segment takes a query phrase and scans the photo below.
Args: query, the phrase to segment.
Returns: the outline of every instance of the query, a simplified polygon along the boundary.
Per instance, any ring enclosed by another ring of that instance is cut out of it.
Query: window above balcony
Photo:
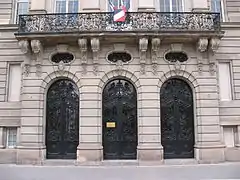
[[[57,13],[78,13],[79,5],[79,1],[77,0],[55,0],[55,6],[54,10],[55,8],[54,12]]]
[[[19,15],[26,14],[28,14],[29,10],[29,0],[17,0],[16,3],[15,7],[16,7],[15,11],[15,15],[14,22],[17,23],[18,23],[18,19]]]
[[[183,12],[184,10],[184,0],[158,0],[159,5],[161,13],[162,12]]]
[[[211,12],[213,12],[220,13],[221,19],[221,21],[225,21],[224,6],[223,0],[211,0],[210,3],[211,1],[210,6]]]

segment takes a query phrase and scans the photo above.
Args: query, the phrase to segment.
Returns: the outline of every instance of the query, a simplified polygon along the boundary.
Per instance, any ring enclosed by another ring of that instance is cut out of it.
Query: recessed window
[[[220,100],[223,101],[231,101],[232,99],[232,81],[231,72],[230,63],[228,62],[220,62],[218,66],[219,85],[220,96]]]
[[[165,54],[165,59],[170,62],[174,63],[178,61],[180,62],[184,62],[188,60],[188,56],[183,52],[167,52],[169,53]]]
[[[15,127],[7,127],[6,130],[6,148],[15,148],[17,144],[17,128]]]
[[[9,70],[8,87],[8,101],[20,101],[21,84],[22,71],[21,66],[20,64],[10,64],[9,66]]]
[[[74,58],[73,54],[69,53],[65,52],[67,53],[57,53],[52,56],[51,61],[55,63],[58,63],[62,61],[64,63],[70,63]]]
[[[115,63],[120,60],[121,61],[125,63],[130,61],[131,59],[131,55],[129,53],[123,52],[113,52],[109,54],[107,58],[108,58],[108,60],[114,63]]]

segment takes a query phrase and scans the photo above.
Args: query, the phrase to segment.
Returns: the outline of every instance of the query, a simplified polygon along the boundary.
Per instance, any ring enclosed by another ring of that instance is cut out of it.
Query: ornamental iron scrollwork
[[[194,125],[193,102],[193,96],[191,88],[186,82],[180,79],[174,78],[175,79],[170,79],[165,82],[162,86],[160,93],[161,109],[161,142],[163,146],[164,150],[164,158],[194,158]]]
[[[110,55],[109,53],[107,57],[108,61],[109,61],[113,63],[117,63],[117,61],[123,61],[121,62],[126,63],[130,61],[131,61],[132,58],[130,54],[126,52],[111,52]]]
[[[136,91],[133,85],[129,82],[125,80],[121,79],[116,79],[109,82],[106,86],[103,91],[103,121],[102,119],[103,125],[103,137],[104,159],[136,159],[137,151],[137,96]],[[108,127],[108,123],[114,124],[116,126]]]
[[[47,94],[46,117],[46,138],[47,158],[52,159],[76,159],[76,153],[77,147],[79,143],[79,94],[77,86],[71,81],[66,79],[62,79],[53,83],[50,87]]]
[[[156,32],[169,30],[194,31],[221,31],[220,22],[220,13],[202,12],[127,12],[126,18],[125,22],[114,22],[113,12],[108,12],[94,13],[68,13],[42,14],[20,15],[19,18],[19,27],[18,34],[33,33],[57,33],[61,32],[65,33],[78,32],[83,32],[122,31],[152,31]]]
[[[181,64],[182,63],[188,60],[188,57],[186,53],[182,52],[169,52],[165,54],[165,59],[170,62],[172,63],[176,63],[178,60]]]
[[[62,53],[58,53],[54,54],[51,58],[51,61],[55,63],[60,63],[62,61],[64,63],[71,63],[69,62],[73,61],[74,57],[73,54],[66,52],[60,52]]]

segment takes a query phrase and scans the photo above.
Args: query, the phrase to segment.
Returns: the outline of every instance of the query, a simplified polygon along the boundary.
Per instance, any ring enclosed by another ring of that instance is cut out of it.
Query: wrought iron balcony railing
[[[180,31],[211,31],[213,32],[220,31],[220,13],[196,12],[138,12],[131,12],[127,13],[126,21],[124,23],[118,22],[114,22],[112,12],[104,12],[102,13],[81,13],[47,14],[21,15],[19,17],[19,29],[18,34],[37,33],[65,33],[102,32],[124,31],[131,32],[144,32],[148,31],[153,32]]]

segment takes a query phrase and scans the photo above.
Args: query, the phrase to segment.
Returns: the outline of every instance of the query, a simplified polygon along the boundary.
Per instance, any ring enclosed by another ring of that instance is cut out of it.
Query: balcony
[[[14,33],[18,39],[34,39],[39,38],[41,39],[53,37],[67,37],[69,41],[72,37],[82,37],[95,36],[102,37],[107,36],[109,37],[114,36],[115,38],[121,36],[125,38],[131,37],[148,36],[156,36],[185,38],[190,39],[202,37],[221,36],[220,13],[196,12],[131,12],[127,13],[126,20],[124,23],[113,21],[113,12],[103,12],[101,13],[83,13],[45,14],[19,15],[19,28],[17,33]]]

